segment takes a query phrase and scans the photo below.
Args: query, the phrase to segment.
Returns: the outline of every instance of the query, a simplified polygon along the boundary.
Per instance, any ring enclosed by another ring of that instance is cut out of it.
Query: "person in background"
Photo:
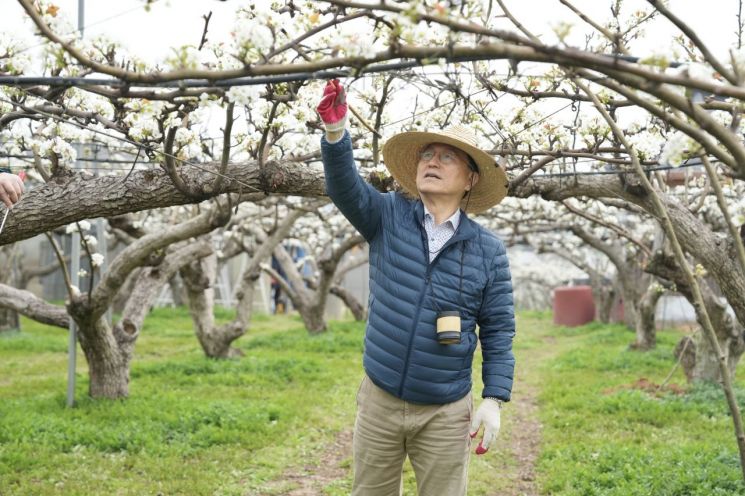
[[[499,430],[502,404],[510,400],[515,364],[512,347],[515,328],[512,283],[505,247],[498,238],[465,215],[484,211],[502,201],[507,191],[507,176],[491,155],[480,149],[471,130],[459,125],[440,132],[403,132],[386,141],[383,152],[386,167],[409,196],[396,192],[382,194],[361,179],[355,167],[350,133],[345,130],[348,110],[343,87],[336,79],[327,84],[317,110],[327,129],[321,141],[327,193],[339,209],[369,243],[370,277],[369,317],[365,331],[363,361],[365,375],[357,395],[357,413],[354,431],[354,477],[352,494],[358,496],[399,495],[402,490],[402,465],[408,455],[415,473],[419,495],[465,496],[471,440],[484,426],[484,434],[474,452],[487,453]],[[483,401],[472,416],[472,360],[479,341],[482,355]]]
[[[22,179],[18,176],[11,173],[10,169],[0,167],[0,201],[4,204],[6,208],[10,208],[19,201],[24,192],[24,187]]]

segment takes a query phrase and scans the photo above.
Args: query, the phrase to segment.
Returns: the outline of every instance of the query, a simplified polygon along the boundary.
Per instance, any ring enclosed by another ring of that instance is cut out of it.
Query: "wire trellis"
[[[90,132],[134,146],[140,151],[144,150],[157,155],[166,156],[184,165],[192,166],[200,170],[217,176],[222,174],[206,168],[190,160],[184,159],[157,149],[147,144],[111,134],[63,117],[36,109],[29,109],[22,105],[0,97],[0,102],[56,120],[64,124],[69,124]],[[491,90],[491,88],[484,88],[465,95],[463,99],[456,98],[432,106],[422,111],[398,120],[382,124],[381,128],[392,126],[423,115]],[[538,174],[543,178],[585,176],[614,175],[629,174],[633,172],[623,170],[579,171],[574,170],[573,172],[545,173]],[[576,111],[575,121],[579,114],[578,102],[572,101],[532,122],[510,135],[506,140],[513,140],[516,136],[541,123],[569,107]],[[410,70],[417,67],[424,68],[418,63],[407,62],[394,64],[380,64],[376,67],[371,66],[364,74],[355,74],[354,79],[373,76],[375,72],[401,70],[403,65]],[[77,167],[84,170],[101,171],[132,170],[132,161],[89,158],[82,157],[77,161],[116,164],[130,163],[130,167]],[[346,71],[323,71],[316,73],[308,73],[309,79],[325,79],[343,76]],[[226,80],[218,83],[226,85],[231,82],[235,85],[252,84],[264,84],[264,79],[250,78],[241,78],[234,80]],[[699,166],[701,164],[683,164],[677,167],[669,166],[649,167],[647,171],[660,171]],[[572,166],[582,163],[601,163],[602,159],[579,159],[575,157]],[[260,191],[250,185],[228,176],[222,175],[224,179],[235,182],[254,191]],[[21,160],[34,157],[13,156],[12,154],[0,154],[0,158],[17,158]],[[17,88],[33,98],[41,98],[28,92],[21,87]],[[516,75],[520,77],[538,77],[535,75]],[[122,147],[121,152],[135,153]],[[0,77],[0,85],[3,85],[4,77]],[[508,91],[502,91],[500,97],[505,95]]]

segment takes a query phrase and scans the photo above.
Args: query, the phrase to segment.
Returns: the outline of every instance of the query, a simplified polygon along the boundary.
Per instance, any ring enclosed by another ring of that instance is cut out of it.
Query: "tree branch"
[[[573,205],[568,201],[563,201],[562,204],[570,211],[575,214],[601,226],[605,227],[615,232],[620,236],[630,241],[638,247],[649,257],[651,257],[651,251],[649,247],[626,230],[615,224],[605,221],[598,217],[583,211]]]
[[[226,111],[226,118],[225,127],[223,133],[223,146],[220,166],[218,173],[212,186],[211,191],[218,191],[222,188],[223,180],[228,168],[230,156],[230,143],[232,131],[232,127],[234,122],[233,111],[234,113],[235,102],[232,101],[228,103]]]
[[[45,324],[67,329],[69,326],[70,318],[64,307],[60,307],[48,303],[27,290],[20,290],[4,284],[0,284],[0,307],[9,308],[38,322]]]
[[[194,218],[160,232],[149,234],[137,240],[122,251],[111,263],[108,270],[101,278],[100,282],[93,291],[90,300],[90,312],[94,319],[100,317],[108,308],[111,301],[131,271],[142,265],[153,251],[163,248],[175,242],[198,236],[210,231],[227,221],[227,217],[221,217],[210,208],[208,211]]]
[[[657,0],[647,0],[651,5],[686,35],[691,42],[697,47],[707,62],[733,85],[739,85],[739,82],[734,74],[719,61],[694,31],[685,23],[672,12],[668,9],[664,2]]]
[[[536,172],[544,167],[561,156],[561,152],[556,154],[549,155],[537,161],[527,169],[521,172],[519,176],[509,181],[509,186],[508,186],[510,190],[517,187],[525,181]]]

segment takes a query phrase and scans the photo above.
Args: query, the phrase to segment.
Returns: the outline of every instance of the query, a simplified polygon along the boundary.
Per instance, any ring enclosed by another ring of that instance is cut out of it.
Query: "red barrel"
[[[579,326],[593,321],[595,316],[595,306],[591,286],[583,285],[578,286],[568,286],[555,288],[553,305],[554,315],[554,323],[558,325],[571,326]]]

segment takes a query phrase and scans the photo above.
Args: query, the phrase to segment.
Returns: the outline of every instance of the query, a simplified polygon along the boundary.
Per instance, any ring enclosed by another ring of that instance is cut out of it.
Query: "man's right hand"
[[[317,111],[324,123],[329,141],[336,141],[342,134],[346,126],[348,110],[344,88],[337,78],[328,81],[324,90],[324,94],[317,107]]]
[[[24,187],[22,179],[20,177],[13,174],[5,173],[0,173],[0,201],[5,204],[6,208],[10,208],[19,201],[24,191]]]

